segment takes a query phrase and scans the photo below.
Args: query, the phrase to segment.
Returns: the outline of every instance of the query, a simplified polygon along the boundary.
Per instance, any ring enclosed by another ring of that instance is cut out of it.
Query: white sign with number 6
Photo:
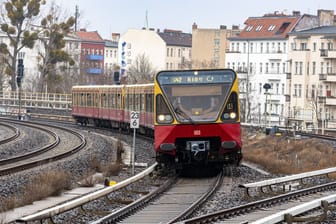
[[[140,113],[137,111],[131,111],[130,116],[130,128],[139,128],[139,121]]]

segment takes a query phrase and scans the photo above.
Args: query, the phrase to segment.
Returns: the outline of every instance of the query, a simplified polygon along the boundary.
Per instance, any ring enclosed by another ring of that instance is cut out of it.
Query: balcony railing
[[[322,81],[332,82],[336,82],[336,73],[322,73],[324,74],[319,74],[319,80]]]
[[[102,74],[102,69],[100,68],[89,68],[86,70],[88,74]]]
[[[320,56],[323,57],[332,58],[336,58],[336,50],[332,50],[322,49],[320,51]]]
[[[99,61],[103,60],[103,55],[98,55],[90,54],[86,56],[86,59],[89,60]]]

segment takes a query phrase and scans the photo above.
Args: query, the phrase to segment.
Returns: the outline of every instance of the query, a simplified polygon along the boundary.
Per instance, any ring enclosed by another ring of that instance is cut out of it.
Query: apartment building
[[[104,78],[103,74],[104,68],[104,59],[105,43],[104,41],[97,31],[87,31],[84,28],[79,31],[75,32],[75,33],[79,38],[81,42],[81,46],[80,69],[80,78],[79,76],[80,84],[92,84],[90,85],[99,84],[104,84]]]
[[[195,22],[192,26],[192,68],[224,68],[226,64],[225,63],[225,52],[229,49],[229,45],[228,38],[237,36],[240,31],[238,26],[232,26],[232,29],[227,29],[227,26],[221,25],[219,29],[199,28]]]
[[[104,84],[114,84],[114,80],[113,73],[116,69],[120,69],[119,63],[118,42],[119,44],[120,34],[118,33],[112,33],[112,39],[110,40],[104,40],[105,42],[105,47],[104,64],[105,62],[104,70],[104,74],[107,78],[107,83]]]
[[[246,25],[239,35],[235,37],[227,38],[230,42],[230,47],[226,53],[226,67],[234,69],[238,73],[241,102],[241,112],[243,121],[252,123],[270,125],[278,124],[282,126],[285,122],[285,113],[286,67],[288,49],[287,38],[287,33],[292,30],[297,23],[300,17],[299,15],[286,15],[276,12],[273,14],[268,14],[261,17],[249,17],[245,23]]]
[[[170,70],[182,69],[190,66],[189,65],[191,60],[191,34],[184,33],[180,31],[165,29],[162,33],[160,30],[148,29],[129,29],[128,31],[121,35],[118,46],[121,70],[122,75],[127,75],[127,67],[132,65],[139,56],[144,55],[152,65],[152,66],[155,71],[171,69]]]
[[[286,107],[288,107],[288,116],[291,124],[303,129],[332,128],[336,128],[336,37],[336,26],[321,26],[306,30],[289,33],[288,71],[287,76],[287,94]]]
[[[230,42],[230,48],[226,54],[226,66],[237,71],[239,79],[242,117],[242,121],[260,124],[267,126],[278,125],[298,125],[289,117],[293,116],[293,99],[288,92],[295,87],[298,94],[303,91],[303,87],[299,88],[299,84],[291,86],[289,78],[293,68],[293,58],[292,43],[288,41],[289,33],[302,32],[317,27],[332,25],[335,21],[334,11],[330,10],[318,10],[317,15],[302,14],[298,11],[294,11],[290,16],[283,13],[276,12],[259,17],[250,17],[246,20],[244,30],[236,37],[228,38]],[[303,69],[305,64],[298,61],[297,70],[301,65]],[[305,54],[306,50],[301,52]]]

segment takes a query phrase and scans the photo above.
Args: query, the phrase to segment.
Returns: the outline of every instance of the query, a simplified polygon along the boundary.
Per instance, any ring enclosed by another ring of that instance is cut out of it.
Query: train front
[[[154,87],[155,139],[155,148],[157,161],[162,164],[168,164],[180,169],[191,165],[204,166],[212,166],[221,167],[224,165],[238,165],[242,158],[241,149],[241,137],[239,109],[238,84],[236,73],[230,69],[218,69],[214,70],[195,70],[173,71],[164,71],[160,72],[156,75]]]

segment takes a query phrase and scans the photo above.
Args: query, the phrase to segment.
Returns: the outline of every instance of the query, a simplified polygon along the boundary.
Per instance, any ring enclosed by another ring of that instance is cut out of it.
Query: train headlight
[[[164,115],[165,114],[162,114],[158,115],[158,121],[161,123],[167,123],[172,122],[172,116],[168,114]]]
[[[237,116],[236,112],[232,112],[228,113],[224,113],[223,115],[223,118],[226,120],[231,119],[232,120],[236,119]]]
[[[230,115],[230,119],[235,119],[236,117],[236,113],[235,112],[231,112]]]

